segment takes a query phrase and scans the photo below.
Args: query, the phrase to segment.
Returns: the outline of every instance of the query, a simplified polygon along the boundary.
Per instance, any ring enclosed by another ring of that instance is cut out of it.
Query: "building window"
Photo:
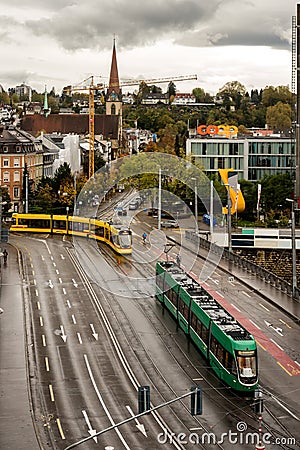
[[[20,158],[14,158],[14,167],[20,167]]]
[[[16,146],[16,152],[21,152],[21,146]]]
[[[4,172],[3,177],[3,182],[9,182],[10,180],[10,173],[8,172]]]
[[[8,146],[4,146],[3,148],[3,152],[7,153],[8,151]]]
[[[115,115],[116,113],[116,108],[115,104],[112,104],[111,109],[111,115]]]
[[[9,167],[9,160],[8,159],[4,159],[3,162],[3,167]]]
[[[19,182],[20,180],[20,172],[18,171],[14,171],[14,182]]]
[[[13,192],[14,198],[19,198],[19,187],[14,187]]]

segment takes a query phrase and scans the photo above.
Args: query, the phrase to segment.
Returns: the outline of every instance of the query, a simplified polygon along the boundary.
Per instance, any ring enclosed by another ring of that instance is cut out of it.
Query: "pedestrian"
[[[7,261],[8,253],[6,249],[4,249],[3,254],[4,259],[4,263],[8,262]]]
[[[179,254],[177,254],[176,259],[176,263],[178,266],[179,268],[181,263],[181,258]]]

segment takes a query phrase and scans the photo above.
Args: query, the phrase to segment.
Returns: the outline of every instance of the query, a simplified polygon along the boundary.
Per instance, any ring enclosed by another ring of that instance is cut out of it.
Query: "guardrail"
[[[190,240],[195,242],[198,240],[199,245],[203,248],[214,253],[231,262],[237,266],[247,271],[256,276],[280,290],[290,296],[299,301],[300,297],[300,289],[297,287],[295,288],[294,297],[293,294],[292,284],[283,279],[279,277],[273,273],[258,265],[232,252],[225,248],[221,247],[198,235],[193,231],[185,230],[185,237]]]

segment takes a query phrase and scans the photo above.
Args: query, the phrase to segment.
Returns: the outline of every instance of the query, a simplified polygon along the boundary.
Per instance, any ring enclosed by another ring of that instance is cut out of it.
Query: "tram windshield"
[[[132,244],[131,235],[132,234],[128,232],[126,233],[120,233],[119,236],[119,240],[121,248],[130,248]]]
[[[236,352],[237,362],[239,373],[241,378],[253,378],[257,376],[256,357],[256,353],[253,349],[253,351],[238,351]]]

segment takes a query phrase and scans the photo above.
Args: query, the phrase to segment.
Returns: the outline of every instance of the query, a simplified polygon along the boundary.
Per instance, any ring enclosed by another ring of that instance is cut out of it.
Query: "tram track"
[[[108,333],[120,361],[136,392],[141,384],[140,384],[125,355],[118,339],[110,322],[102,304],[99,299],[92,286],[89,279],[78,261],[71,252],[67,250],[70,258],[89,294],[99,313]],[[157,411],[151,413],[159,426],[160,426],[163,432],[167,434],[170,441],[176,449],[181,450],[186,449],[174,438],[174,434],[168,425]],[[107,295],[101,294],[107,305],[111,304]],[[127,340],[128,347],[130,347],[130,343]],[[114,300],[113,296],[110,300]],[[124,336],[126,340],[127,338],[125,334]]]
[[[237,423],[243,420],[250,420],[250,424],[247,423],[249,429],[256,433],[258,429],[257,417],[254,413],[243,411],[243,415],[241,415],[241,408],[235,403],[220,391],[218,391],[218,395],[222,398],[222,402],[216,400],[216,398],[210,394],[209,390],[207,389],[204,394],[218,407],[224,408],[224,400],[229,406],[229,414]],[[274,440],[279,435],[282,437],[287,436],[293,439],[293,434],[288,429],[271,411],[268,407],[266,411],[274,422],[282,429],[281,433],[274,426],[270,424],[264,419],[263,424],[265,428],[272,436]],[[153,319],[153,314],[162,326],[164,324],[153,309],[148,313],[143,302],[142,303],[137,298],[137,302],[141,311],[145,314],[154,327],[156,327],[158,333],[160,332],[156,325],[155,321]],[[177,343],[175,339],[172,343],[177,345],[176,352],[172,352],[172,357],[177,360],[175,353],[181,352],[186,359],[189,366],[193,366],[193,363],[189,357]],[[142,271],[141,271],[138,264],[131,262],[131,268],[134,268],[138,274],[145,276],[145,270],[149,276],[153,276],[154,268],[146,270],[144,266]],[[209,378],[204,376],[204,374],[200,372],[200,374],[204,381],[210,389],[215,389],[213,385],[209,380]],[[232,391],[230,391],[231,395],[234,395],[239,402],[240,397]],[[291,449],[295,447],[289,447],[278,444],[281,448]],[[168,345],[164,342],[165,350],[170,351]],[[118,270],[122,270],[122,266],[118,265]],[[205,260],[205,257],[199,255],[201,259]],[[199,371],[199,369],[194,366],[194,370]],[[124,270],[124,274],[128,274],[128,272]],[[113,261],[113,259],[110,255],[111,261]],[[178,363],[183,368],[182,364]],[[228,271],[222,270],[226,273]],[[193,381],[192,377],[189,378]],[[197,419],[199,423],[201,422]]]

